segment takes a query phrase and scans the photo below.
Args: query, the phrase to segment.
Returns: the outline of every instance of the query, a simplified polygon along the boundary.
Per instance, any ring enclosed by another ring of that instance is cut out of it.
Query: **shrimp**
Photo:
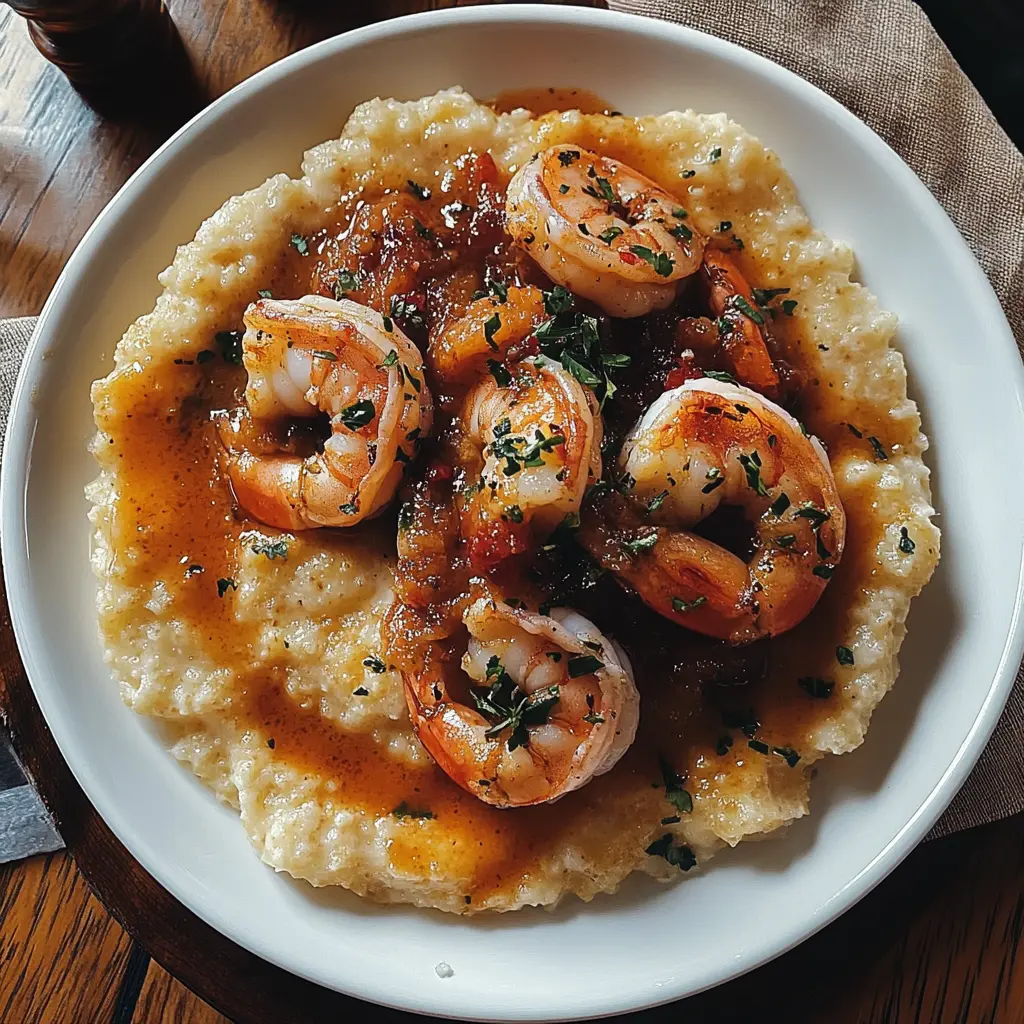
[[[758,308],[751,288],[731,257],[722,250],[706,248],[701,269],[708,295],[708,302],[712,313],[718,320],[719,352],[724,363],[741,384],[752,388],[772,400],[777,400],[780,392],[780,379],[768,349],[768,328],[765,314]]]
[[[476,378],[487,372],[487,359],[502,360],[512,347],[527,337],[548,318],[541,289],[531,286],[508,286],[503,302],[490,296],[473,300],[463,316],[446,326],[437,337],[431,339],[429,350],[432,370],[443,383]]]
[[[581,534],[581,540],[607,568],[613,569],[658,613],[698,632],[739,644],[788,631],[805,618],[817,602],[842,555],[845,538],[845,515],[825,451],[786,411],[747,388],[706,379],[691,380],[659,397],[641,418],[623,445],[619,463],[633,512],[613,514],[614,543],[601,545],[593,528]],[[748,562],[693,530],[723,504],[736,506],[753,527],[753,552]]]
[[[500,384],[494,377],[485,378],[466,397],[460,422],[473,455],[466,463],[480,471],[461,513],[462,532],[469,545],[470,561],[479,569],[491,568],[506,557],[527,550],[530,536],[551,531],[568,515],[578,512],[588,481],[601,477],[602,422],[593,393],[560,365],[525,359],[510,371]]]
[[[403,671],[405,694],[413,724],[424,746],[451,780],[486,803],[501,807],[516,807],[554,801],[610,769],[620,759],[634,739],[639,718],[639,697],[627,657],[585,617],[568,608],[557,608],[542,616],[483,596],[468,607],[462,619],[470,638],[460,666],[470,682],[464,696],[451,692],[439,667],[428,660],[422,673]]]
[[[687,211],[670,194],[626,164],[571,145],[557,145],[544,150],[518,170],[508,186],[506,204],[508,233],[555,281],[597,304],[608,315],[635,318],[669,306],[675,299],[679,282],[699,270],[705,239],[689,221]]]
[[[419,439],[430,430],[433,402],[424,380],[421,353],[393,323],[387,326],[379,313],[351,301],[308,296],[299,300],[258,300],[244,313],[243,361],[249,376],[244,399],[254,418],[311,417],[324,412],[330,417],[331,433],[321,452],[305,458],[292,454],[260,454],[228,447],[227,470],[238,503],[259,520],[288,531],[324,526],[349,526],[380,512],[395,494],[406,463],[414,457]]]

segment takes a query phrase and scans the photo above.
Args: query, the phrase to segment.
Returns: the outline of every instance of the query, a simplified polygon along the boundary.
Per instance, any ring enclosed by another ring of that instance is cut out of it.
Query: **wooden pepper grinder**
[[[195,81],[187,54],[163,0],[8,0],[12,8],[28,20],[30,37],[42,55],[61,69],[82,97],[103,115],[114,116],[148,110],[191,112],[196,105]]]

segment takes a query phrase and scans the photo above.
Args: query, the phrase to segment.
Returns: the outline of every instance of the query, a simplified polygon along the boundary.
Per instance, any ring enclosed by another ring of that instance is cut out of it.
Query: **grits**
[[[873,710],[893,683],[909,605],[935,569],[939,550],[918,411],[908,395],[903,358],[891,344],[897,320],[856,282],[851,249],[813,230],[776,155],[722,114],[673,113],[635,119],[569,111],[535,118],[523,108],[501,115],[456,88],[415,102],[373,100],[355,109],[341,137],[307,152],[299,180],[281,174],[223,204],[159,277],[164,289],[153,310],[130,327],[116,348],[114,371],[93,386],[100,477],[89,487],[99,619],[108,662],[129,708],[167,724],[175,755],[239,815],[264,862],[316,886],[341,885],[374,899],[463,912],[502,910],[613,891],[635,869],[669,880],[679,868],[645,850],[665,836],[688,845],[699,864],[722,846],[778,829],[807,813],[811,765],[826,754],[850,752],[863,741]],[[286,297],[302,295],[303,254],[290,238],[315,234],[340,200],[418,181],[435,186],[459,154],[489,151],[506,177],[538,150],[561,142],[587,147],[628,163],[685,201],[695,223],[709,236],[723,229],[744,240],[739,262],[759,287],[788,287],[796,309],[773,324],[787,358],[808,376],[801,407],[806,425],[825,442],[849,521],[846,555],[822,601],[804,623],[773,642],[768,678],[743,693],[757,720],[728,723],[673,687],[641,687],[641,735],[669,720],[677,732],[674,766],[687,777],[693,813],[677,813],[656,771],[638,754],[555,805],[501,812],[456,789],[439,771],[412,733],[398,673],[380,660],[380,622],[391,601],[394,515],[342,531],[277,532],[238,517],[218,468],[208,411],[229,406],[243,377],[238,367],[199,353],[217,353],[261,289]]]

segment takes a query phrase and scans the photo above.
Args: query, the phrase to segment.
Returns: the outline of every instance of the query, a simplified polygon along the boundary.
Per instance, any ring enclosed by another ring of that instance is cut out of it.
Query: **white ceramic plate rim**
[[[837,102],[789,71],[736,45],[679,25],[594,9],[521,6],[464,8],[413,15],[362,28],[324,41],[268,67],[225,94],[180,129],[141,166],[96,219],[66,265],[44,307],[21,368],[12,403],[0,476],[0,541],[13,625],[30,683],[63,756],[91,802],[122,843],[156,880],[203,920],[240,945],[283,968],[348,994],[412,1011],[445,1013],[432,998],[418,1006],[395,1000],[384,986],[362,978],[326,977],[288,961],[256,936],[241,932],[230,919],[200,899],[188,873],[169,863],[136,831],[129,816],[97,779],[57,698],[61,681],[47,677],[38,654],[46,645],[46,625],[31,618],[18,596],[27,588],[30,573],[25,500],[30,472],[34,422],[30,399],[41,377],[53,321],[77,284],[91,256],[148,181],[172,155],[187,145],[198,124],[228,113],[236,104],[307,64],[386,37],[467,22],[477,23],[546,21],[567,26],[605,25],[635,35],[669,37],[728,62],[748,65],[783,90],[797,92],[844,128],[903,188],[915,194],[922,212],[942,235],[948,254],[989,321],[1004,328],[991,343],[1002,364],[994,369],[1009,376],[1020,407],[1024,406],[1024,368],[998,302],[978,264],[946,214],[897,155],[873,132]],[[699,986],[666,985],[655,991],[626,986],[608,995],[606,1004],[589,1014],[618,1013],[667,1002],[729,980],[781,954],[829,923],[881,881],[925,836],[969,774],[995,726],[1013,684],[1024,646],[1020,609],[1024,595],[1024,576],[1019,567],[1014,610],[995,676],[969,733],[926,800],[869,864],[826,902],[790,928],[774,931],[740,957],[728,960]],[[472,1007],[451,1007],[452,1015],[473,1016]]]

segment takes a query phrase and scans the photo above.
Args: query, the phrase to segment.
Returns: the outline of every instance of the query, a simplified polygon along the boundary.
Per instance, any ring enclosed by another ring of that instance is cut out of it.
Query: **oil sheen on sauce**
[[[437,766],[410,770],[384,756],[369,736],[348,733],[286,696],[284,664],[269,664],[246,674],[235,712],[241,725],[272,742],[274,759],[318,778],[332,800],[383,817],[400,805],[431,812],[432,818],[405,818],[390,851],[394,868],[422,874],[433,864],[444,876],[465,879],[468,906],[516,889],[542,854],[581,822],[602,815],[614,795],[631,794],[649,817],[649,833],[617,837],[623,843],[650,842],[665,811],[661,762],[668,761],[695,793],[741,793],[749,767],[742,721],[755,716],[774,742],[796,743],[829,708],[829,702],[804,701],[790,681],[799,657],[828,643],[850,595],[868,570],[862,563],[877,539],[862,528],[871,495],[844,494],[849,519],[848,554],[814,614],[772,650],[764,643],[737,650],[699,637],[657,617],[605,576],[581,596],[580,609],[624,645],[632,658],[642,699],[641,725],[634,745],[614,770],[554,804],[498,811],[458,788]],[[221,665],[249,665],[255,637],[242,630],[217,592],[216,580],[235,575],[241,534],[260,527],[236,507],[218,461],[219,445],[209,414],[240,404],[245,381],[243,368],[217,360],[138,368],[118,379],[128,413],[99,420],[119,460],[119,509],[126,535],[136,535],[141,553],[125,582],[147,587],[162,579],[191,628],[195,643]],[[396,278],[407,285],[415,276],[404,262],[400,219],[410,216],[433,232],[444,223],[443,205],[459,199],[452,194],[414,202],[400,196],[382,221],[370,218],[360,239],[359,212],[380,197],[349,196],[310,243],[308,258],[290,250],[283,254],[273,294],[286,299],[310,292],[337,294],[339,269],[351,253],[391,245],[388,273],[370,271],[354,299],[381,306]],[[457,311],[471,293],[486,285],[487,266],[543,284],[543,277],[501,246],[470,237],[444,289],[419,288],[420,299],[441,317]],[[608,110],[603,100],[572,90],[533,90],[501,95],[494,103],[501,110],[523,105],[536,112],[573,108]],[[834,460],[862,443],[843,424],[819,426],[811,412],[810,424],[829,446]],[[346,545],[345,531],[310,531],[294,540],[298,558],[324,545]],[[359,531],[389,552],[394,550],[394,510]],[[858,427],[865,437],[894,429],[866,412]],[[626,146],[611,154],[656,176],[656,169]],[[588,840],[596,848],[609,842],[607,829]],[[889,436],[890,445],[912,440]]]

